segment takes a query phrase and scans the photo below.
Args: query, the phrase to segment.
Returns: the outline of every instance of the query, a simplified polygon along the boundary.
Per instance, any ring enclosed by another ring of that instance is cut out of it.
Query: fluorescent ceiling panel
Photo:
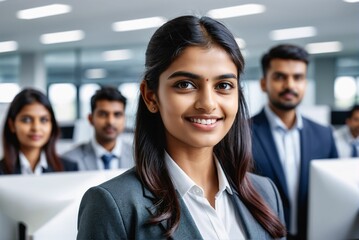
[[[81,30],[74,30],[72,31],[67,31],[63,32],[51,33],[41,35],[40,39],[41,43],[46,44],[53,44],[57,43],[70,42],[82,40],[84,37],[84,32]]]
[[[17,17],[20,19],[28,19],[26,20],[45,17],[49,17],[50,16],[63,14],[67,13],[71,11],[71,6],[63,4],[52,4],[50,5],[49,5],[33,8],[21,10],[17,12]]]
[[[262,13],[266,10],[265,6],[260,4],[243,4],[245,5],[241,5],[230,7],[222,8],[210,10],[207,14],[208,16],[216,19],[220,19],[236,17],[250,15]]]
[[[130,31],[143,29],[159,27],[164,24],[167,20],[165,18],[161,17],[152,17],[148,18],[136,19],[133,20],[121,21],[113,23],[112,26],[113,31],[119,32],[126,31]]]
[[[0,52],[7,52],[16,51],[18,47],[18,45],[16,41],[3,41],[5,42],[0,42]]]
[[[356,3],[359,2],[359,0],[344,0],[344,2],[352,3]]]
[[[338,52],[342,50],[342,46],[341,42],[337,41],[331,41],[333,42],[329,42],[311,43],[306,45],[306,50],[311,54],[329,53],[332,52]]]
[[[101,68],[98,68],[94,69],[90,69],[86,70],[85,75],[86,78],[89,79],[98,79],[105,78],[107,75],[107,71],[105,69]]]
[[[106,51],[102,53],[102,56],[105,61],[115,61],[124,60],[132,58],[132,54],[133,55],[131,51],[127,49],[121,49],[123,50],[118,50]]]
[[[294,39],[311,37],[315,36],[317,33],[316,28],[311,26],[307,26],[305,27],[290,28],[284,29],[274,30],[270,32],[269,36],[271,40],[277,41],[282,40]]]

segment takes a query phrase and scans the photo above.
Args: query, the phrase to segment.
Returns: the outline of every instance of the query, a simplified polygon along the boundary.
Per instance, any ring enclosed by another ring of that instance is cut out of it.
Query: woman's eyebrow
[[[228,74],[223,74],[216,77],[215,79],[218,80],[225,79],[229,79],[234,78],[232,79],[237,79],[237,75],[232,73],[226,73]]]
[[[168,79],[179,77],[184,77],[196,80],[205,79],[205,77],[190,72],[182,71],[177,71],[179,72],[175,72],[168,77]],[[237,79],[237,78],[236,74],[230,73],[226,73],[228,74],[223,74],[216,77],[215,76],[215,80],[227,79],[234,78],[232,79]]]
[[[196,79],[197,80],[205,78],[201,76],[190,72],[182,71],[178,71],[173,73],[167,78],[169,79],[179,77],[184,77],[192,79]]]

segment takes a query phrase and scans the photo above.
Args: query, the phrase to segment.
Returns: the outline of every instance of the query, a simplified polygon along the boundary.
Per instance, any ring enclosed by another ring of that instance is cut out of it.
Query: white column
[[[28,87],[33,87],[42,91],[46,94],[46,87],[47,83],[46,78],[46,68],[44,62],[43,53],[38,53],[29,52],[25,53],[20,54],[20,68],[19,81],[19,85],[21,88]]]

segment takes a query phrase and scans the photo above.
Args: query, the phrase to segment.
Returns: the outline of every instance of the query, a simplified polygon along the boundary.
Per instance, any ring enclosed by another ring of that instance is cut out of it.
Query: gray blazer
[[[73,149],[64,153],[62,157],[78,164],[79,171],[90,170],[98,170],[96,154],[90,141],[89,143],[84,143],[79,145]],[[134,166],[134,160],[133,156],[132,145],[124,141],[123,142],[121,156],[119,162],[119,168],[130,168]]]
[[[98,186],[90,188],[83,196],[80,206],[78,218],[78,231],[77,240],[100,240],[104,239],[108,240],[127,239],[165,239],[164,232],[165,232],[166,222],[155,225],[146,224],[156,211],[155,200],[154,196],[140,181],[133,168],[119,176],[112,179]],[[233,200],[242,222],[246,239],[272,239],[271,237],[254,218],[238,196],[238,194],[234,194]],[[249,173],[250,180],[259,193],[264,197],[268,204],[284,223],[283,211],[280,198],[275,186],[268,178],[260,177]],[[178,194],[181,209],[180,216],[180,223],[172,238],[181,240],[184,239],[202,239],[201,235],[194,222],[182,198]]]

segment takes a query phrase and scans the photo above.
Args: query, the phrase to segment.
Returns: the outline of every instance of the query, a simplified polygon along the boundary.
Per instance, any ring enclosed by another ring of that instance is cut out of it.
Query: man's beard
[[[283,103],[279,101],[271,101],[271,104],[278,109],[286,111],[289,111],[295,109],[300,103],[300,101],[295,103]]]
[[[271,100],[270,98],[272,105],[281,110],[288,111],[295,109],[300,103],[301,101],[300,99],[298,102],[292,103],[284,103],[279,101]],[[299,97],[298,93],[290,89],[286,89],[278,94],[280,95],[278,96],[282,96],[286,94],[291,94],[296,97],[298,98]]]

